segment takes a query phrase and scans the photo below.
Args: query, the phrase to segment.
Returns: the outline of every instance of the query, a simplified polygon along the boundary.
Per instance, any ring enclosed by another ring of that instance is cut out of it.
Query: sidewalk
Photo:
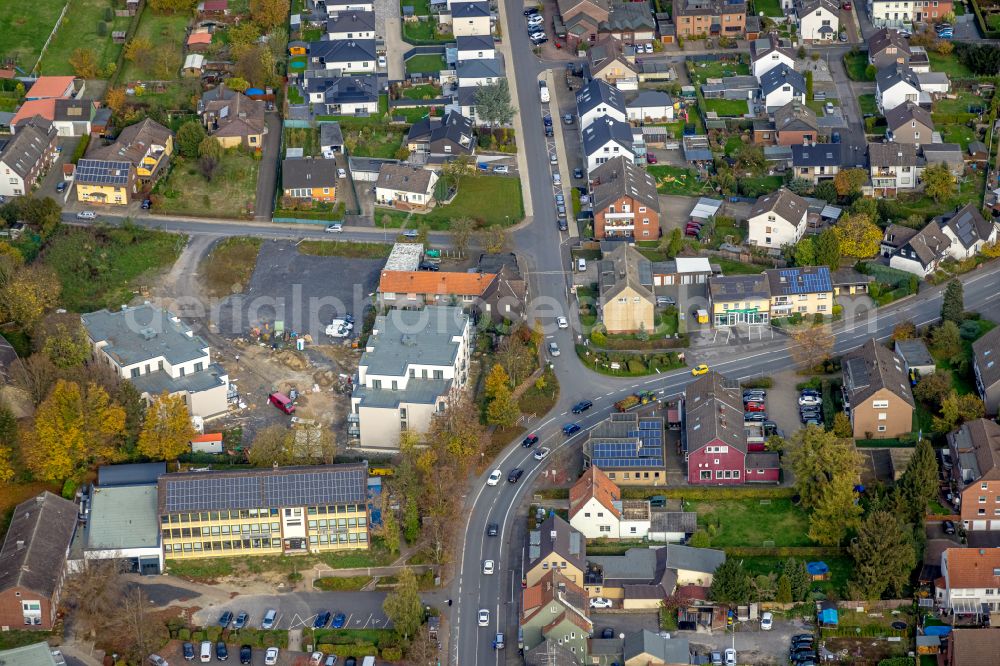
[[[506,37],[501,37],[496,46],[502,57],[510,93],[512,106],[519,111],[514,114],[513,122],[518,149],[516,156],[519,177],[522,187],[522,197],[525,216],[525,222],[529,222],[534,216],[531,184],[524,149],[524,130],[521,118],[519,98],[515,73],[511,67],[513,61],[510,43]],[[502,26],[501,34],[506,35],[509,27],[506,15],[505,3],[498,2],[498,10],[497,25]],[[515,225],[510,231],[517,230]]]

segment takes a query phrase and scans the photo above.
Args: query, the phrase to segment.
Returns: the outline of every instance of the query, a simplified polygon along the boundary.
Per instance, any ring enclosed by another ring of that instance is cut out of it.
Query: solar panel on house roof
[[[260,503],[257,479],[251,476],[239,477],[220,476],[212,478],[203,478],[167,481],[167,497],[165,509],[168,513],[179,511],[222,509],[235,509],[257,507]]]
[[[779,274],[784,282],[787,286],[789,292],[793,294],[808,293],[813,293],[821,291],[829,291],[831,288],[829,276],[826,271],[814,272],[806,272],[796,269],[782,269]]]
[[[125,162],[97,160],[81,160],[76,169],[76,178],[85,182],[98,181],[109,184],[124,185],[128,183],[129,173],[129,163]]]

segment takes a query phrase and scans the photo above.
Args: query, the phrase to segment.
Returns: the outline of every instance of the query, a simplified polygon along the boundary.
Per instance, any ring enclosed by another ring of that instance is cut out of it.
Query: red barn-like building
[[[738,383],[729,381],[715,371],[700,377],[686,388],[684,427],[684,446],[686,454],[688,483],[700,485],[739,485],[747,483],[778,483],[780,468],[778,454],[773,452],[748,452],[742,396]]]

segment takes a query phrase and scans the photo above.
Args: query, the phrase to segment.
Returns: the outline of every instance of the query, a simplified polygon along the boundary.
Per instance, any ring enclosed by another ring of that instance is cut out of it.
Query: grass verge
[[[219,242],[199,267],[199,273],[202,277],[203,288],[208,296],[222,297],[245,290],[254,270],[261,243],[261,238],[241,237],[230,237]]]
[[[306,255],[319,256],[333,256],[357,258],[381,258],[388,257],[393,247],[389,244],[348,241],[328,241],[306,240],[298,245],[299,252]]]

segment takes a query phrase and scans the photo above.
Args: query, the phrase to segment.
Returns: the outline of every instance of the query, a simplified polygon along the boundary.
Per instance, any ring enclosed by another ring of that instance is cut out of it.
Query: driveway
[[[220,305],[217,319],[220,333],[226,336],[242,336],[251,327],[283,320],[286,329],[309,334],[316,340],[328,341],[324,334],[325,326],[336,316],[348,313],[355,316],[359,324],[365,307],[375,289],[384,260],[312,256],[298,253],[297,244],[285,241],[271,241],[262,244],[257,263],[248,287],[243,293],[229,297]]]
[[[785,371],[772,376],[774,382],[767,394],[766,406],[769,419],[775,422],[787,438],[802,427],[799,416],[798,399],[798,392],[794,386],[804,378],[792,371]]]
[[[267,133],[264,138],[264,143],[258,178],[255,205],[255,220],[270,220],[274,206],[277,172],[277,166],[281,141],[282,121],[279,115],[274,112],[268,112],[266,116]]]

